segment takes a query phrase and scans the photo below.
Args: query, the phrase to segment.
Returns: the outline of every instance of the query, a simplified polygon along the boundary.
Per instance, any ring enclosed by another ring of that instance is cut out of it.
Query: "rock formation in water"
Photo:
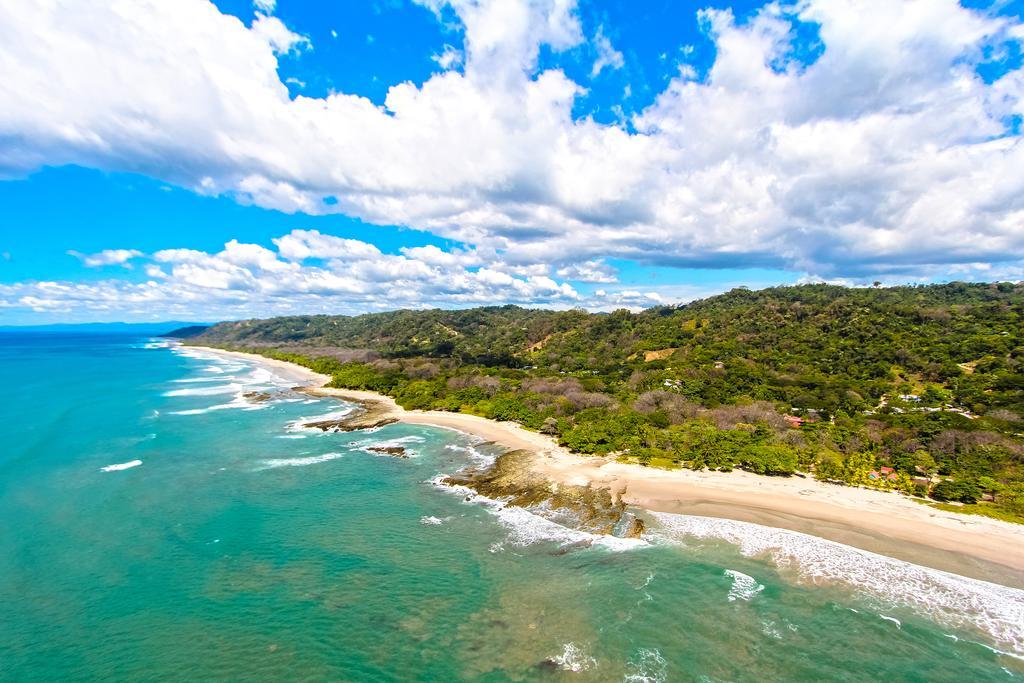
[[[486,497],[503,501],[510,505],[527,508],[543,508],[546,517],[569,518],[570,525],[592,533],[613,535],[621,537],[636,538],[643,533],[645,523],[627,510],[627,506],[618,498],[614,498],[608,489],[574,485],[556,484],[533,470],[532,463],[537,454],[524,450],[516,450],[504,454],[487,470],[466,470],[442,479],[444,484],[464,486]]]
[[[340,417],[304,423],[303,427],[335,432],[347,432],[356,430],[371,429],[394,423],[398,421],[395,417],[391,416],[389,409],[384,405],[370,401],[359,402],[360,407],[358,411]]]
[[[376,453],[402,458],[407,458],[409,457],[404,447],[398,446],[369,446],[366,450]]]

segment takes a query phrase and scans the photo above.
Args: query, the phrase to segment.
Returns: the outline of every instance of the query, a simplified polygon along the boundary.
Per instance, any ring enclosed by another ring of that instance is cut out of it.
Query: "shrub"
[[[797,452],[788,446],[780,445],[754,444],[743,449],[740,454],[740,462],[743,468],[759,474],[780,475],[789,475],[796,471],[798,460]]]
[[[977,482],[970,480],[945,480],[936,485],[931,492],[932,497],[941,501],[953,501],[971,504],[976,502],[982,497],[982,491]]]

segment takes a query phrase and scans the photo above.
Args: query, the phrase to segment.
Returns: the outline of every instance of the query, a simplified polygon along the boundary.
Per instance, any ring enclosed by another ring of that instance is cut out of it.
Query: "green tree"
[[[942,481],[934,487],[931,493],[932,497],[941,501],[951,501],[972,504],[977,502],[982,497],[982,489],[976,480],[952,479]]]
[[[743,449],[740,455],[740,463],[743,468],[759,474],[774,475],[789,475],[796,471],[798,462],[797,452],[789,446],[782,445],[752,444]]]

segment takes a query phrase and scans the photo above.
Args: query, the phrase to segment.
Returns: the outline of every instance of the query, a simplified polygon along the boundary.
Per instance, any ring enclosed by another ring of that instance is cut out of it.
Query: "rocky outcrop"
[[[367,451],[390,456],[402,458],[407,458],[409,457],[404,447],[398,446],[371,446],[366,448]]]
[[[346,432],[379,427],[397,422],[397,418],[385,417],[363,414],[358,414],[335,419],[322,420],[304,423],[303,427],[335,432]]]
[[[503,501],[507,504],[520,507],[543,509],[545,516],[552,517],[588,532],[635,538],[643,533],[645,523],[630,512],[619,497],[614,498],[608,489],[574,485],[556,484],[533,470],[532,463],[537,454],[524,450],[516,450],[504,454],[487,470],[465,470],[445,478],[442,483],[466,487],[486,497]]]
[[[391,409],[385,403],[369,401],[356,401],[352,399],[345,399],[360,405],[357,410],[341,417],[304,423],[303,427],[335,432],[347,432],[356,430],[371,429],[398,422],[397,418],[393,416]]]
[[[399,422],[394,415],[394,408],[384,401],[366,400],[344,395],[343,400],[358,405],[358,409],[341,417],[303,423],[303,427],[335,432],[347,432],[358,430],[371,429]],[[325,395],[315,387],[295,387],[295,391],[319,397]]]

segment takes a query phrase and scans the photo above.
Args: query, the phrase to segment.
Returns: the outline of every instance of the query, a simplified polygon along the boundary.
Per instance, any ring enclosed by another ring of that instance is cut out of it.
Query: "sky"
[[[648,0],[357,0],[329,3],[288,0],[114,0],[110,2],[0,0],[0,324],[103,321],[216,320],[312,313],[350,314],[394,309],[502,304],[607,310],[679,303],[730,289],[823,281],[855,285],[1024,279],[1024,0],[798,0],[791,2]]]

